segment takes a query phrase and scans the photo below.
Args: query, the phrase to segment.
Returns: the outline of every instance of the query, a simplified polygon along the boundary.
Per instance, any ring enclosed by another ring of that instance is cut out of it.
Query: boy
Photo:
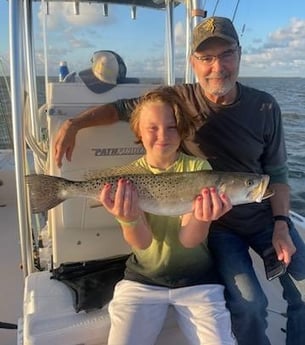
[[[102,190],[100,199],[105,208],[114,215],[121,225],[124,238],[132,248],[133,253],[128,261],[124,279],[117,284],[109,309],[111,320],[111,329],[107,345],[154,345],[163,324],[170,304],[174,306],[179,326],[191,345],[209,344],[235,345],[231,330],[230,316],[225,306],[223,289],[205,242],[211,221],[220,217],[232,207],[229,199],[224,195],[217,195],[215,188],[204,188],[194,201],[193,212],[179,217],[158,216],[144,213],[139,207],[137,193],[131,182],[120,180],[113,201],[111,197],[111,185],[106,185]],[[156,174],[170,172],[181,172],[197,170],[212,169],[206,160],[184,155],[179,149],[182,141],[189,135],[192,128],[191,117],[186,115],[186,110],[179,97],[173,89],[167,87],[147,93],[133,111],[131,119],[131,127],[140,143],[144,146],[146,154],[131,164]]]

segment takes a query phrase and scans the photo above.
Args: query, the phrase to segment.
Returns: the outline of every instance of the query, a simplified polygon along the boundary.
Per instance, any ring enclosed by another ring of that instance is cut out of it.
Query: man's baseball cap
[[[202,43],[209,39],[214,38],[220,38],[225,40],[231,43],[237,43],[239,46],[239,40],[238,35],[231,20],[225,17],[219,17],[213,16],[215,17],[210,17],[204,20],[195,27],[193,31],[192,48],[192,52],[196,51]]]
[[[122,58],[116,53],[112,51],[101,50],[94,53],[91,59],[92,67],[88,69],[79,72],[79,76],[81,79],[90,90],[96,93],[102,93],[108,91],[117,85],[117,83],[123,82],[126,76],[127,70],[126,66]]]

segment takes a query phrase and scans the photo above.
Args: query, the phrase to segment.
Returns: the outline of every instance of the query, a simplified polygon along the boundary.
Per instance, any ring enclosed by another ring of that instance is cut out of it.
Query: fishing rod
[[[214,8],[212,16],[214,16],[218,5],[220,0],[217,0],[215,5]]]
[[[233,23],[237,12],[237,11],[240,1],[241,0],[237,0],[237,3],[235,7],[232,19],[232,21]]]
[[[232,18],[232,21],[233,23],[237,12],[240,1],[241,0],[237,0],[237,2],[235,6]],[[213,16],[215,15],[217,8],[219,4],[220,0],[217,0],[214,7],[212,15]]]

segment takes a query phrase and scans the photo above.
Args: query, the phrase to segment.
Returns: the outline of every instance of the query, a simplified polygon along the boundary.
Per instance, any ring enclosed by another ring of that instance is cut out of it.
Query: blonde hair
[[[141,139],[140,132],[139,128],[140,116],[144,107],[148,103],[158,103],[158,102],[169,105],[172,108],[174,117],[175,117],[177,128],[178,133],[182,141],[191,135],[195,129],[195,127],[193,119],[189,113],[188,109],[177,93],[172,87],[164,86],[153,90],[148,92],[141,97],[139,102],[134,109],[131,115],[130,122],[130,127],[134,133],[137,139],[135,143],[142,143]]]

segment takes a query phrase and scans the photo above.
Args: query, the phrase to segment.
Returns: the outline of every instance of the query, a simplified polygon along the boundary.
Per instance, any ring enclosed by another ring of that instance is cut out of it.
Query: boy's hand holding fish
[[[110,183],[106,183],[102,190],[100,195],[100,199],[101,203],[109,213],[110,213],[122,224],[126,224],[135,225],[138,220],[139,216],[144,213],[139,206],[138,194],[136,190],[131,181],[122,178],[118,181],[116,190],[113,197],[112,187]]]
[[[111,183],[106,183],[102,189],[100,195],[100,201],[104,208],[115,217],[121,226],[124,238],[130,246],[140,249],[145,249],[150,246],[152,239],[152,233],[146,221],[144,213],[139,206],[139,202],[138,193],[135,187],[130,180],[120,178],[117,183],[116,189],[114,192]]]
[[[188,213],[182,216],[181,227],[179,235],[179,240],[184,247],[191,248],[195,247],[205,240],[208,235],[210,225],[211,221],[216,220],[229,211],[232,207],[231,201],[225,193],[218,193],[215,187],[208,188],[203,188],[198,196],[196,196],[193,202],[193,206],[192,213]],[[201,222],[200,226],[198,228],[198,222]]]
[[[210,222],[219,218],[231,209],[232,205],[230,200],[226,194],[222,193],[217,193],[216,187],[212,187],[208,188],[203,188],[200,194],[195,198],[194,203],[193,210],[193,214],[196,219],[200,221]]]

